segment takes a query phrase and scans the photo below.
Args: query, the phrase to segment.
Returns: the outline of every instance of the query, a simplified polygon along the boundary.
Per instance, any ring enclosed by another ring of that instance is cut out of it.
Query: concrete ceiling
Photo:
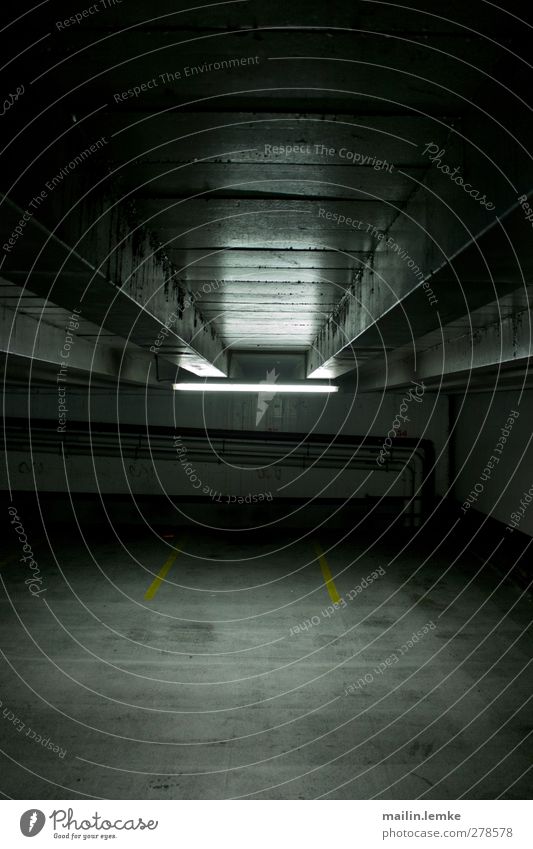
[[[333,378],[357,368],[362,385],[374,389],[386,384],[385,357],[405,363],[407,351],[428,350],[473,332],[466,317],[474,311],[476,333],[492,333],[495,299],[503,297],[511,312],[529,310],[529,300],[511,295],[531,283],[531,263],[524,251],[531,233],[516,198],[531,191],[533,172],[527,146],[531,130],[529,92],[509,93],[531,51],[517,1],[500,10],[490,2],[419,4],[409,9],[379,2],[294,3],[231,2],[190,10],[182,3],[159,1],[153,18],[146,2],[127,0],[67,25],[72,4],[44,5],[12,27],[13,59],[6,72],[5,91],[26,80],[25,96],[4,118],[8,142],[3,154],[4,236],[9,237],[28,204],[75,156],[102,138],[101,147],[49,189],[18,242],[4,255],[0,272],[6,282],[25,288],[25,313],[30,292],[46,324],[81,304],[85,336],[116,352],[128,347],[148,357],[159,335],[158,355],[172,364],[206,376],[230,374],[230,353],[305,354],[307,375]],[[491,212],[465,193],[427,156],[430,143],[494,204]],[[406,381],[417,364],[401,371]],[[146,381],[146,363],[137,376]]]

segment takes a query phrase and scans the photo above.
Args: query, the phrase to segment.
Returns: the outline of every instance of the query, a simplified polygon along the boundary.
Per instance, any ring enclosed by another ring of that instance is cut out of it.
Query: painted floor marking
[[[149,600],[153,599],[159,588],[169,571],[181,550],[179,546],[172,552],[145,593],[144,598],[145,600]]]
[[[314,545],[327,590],[331,599],[334,603],[338,603],[341,600],[337,590],[328,564],[321,546],[316,541]]]

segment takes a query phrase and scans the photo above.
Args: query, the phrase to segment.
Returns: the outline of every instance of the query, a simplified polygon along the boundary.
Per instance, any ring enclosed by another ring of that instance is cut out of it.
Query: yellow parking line
[[[146,600],[152,600],[161,584],[164,580],[175,560],[180,552],[180,548],[178,546],[168,558],[155,578],[145,593],[144,598]]]
[[[315,542],[314,546],[315,548],[327,590],[331,599],[334,603],[338,603],[341,600],[337,590],[328,564],[324,554],[319,544]]]

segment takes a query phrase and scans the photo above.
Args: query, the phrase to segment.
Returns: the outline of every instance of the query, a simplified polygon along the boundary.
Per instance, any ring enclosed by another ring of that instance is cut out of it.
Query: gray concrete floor
[[[91,537],[92,558],[82,544],[65,538],[53,546],[59,567],[42,547],[39,559],[47,592],[35,599],[24,584],[25,573],[17,559],[3,561],[0,642],[2,650],[2,791],[12,798],[105,798],[216,799],[244,797],[266,799],[353,798],[527,798],[531,749],[525,739],[531,728],[527,671],[530,652],[526,631],[531,615],[531,601],[489,567],[465,558],[456,564],[438,551],[425,563],[420,551],[409,548],[390,562],[401,546],[387,542],[365,553],[365,540],[344,542],[327,552],[332,540],[318,538],[342,598],[379,566],[387,572],[327,619],[320,612],[332,603],[310,536],[287,548],[264,532],[261,543],[238,536],[211,536],[192,530],[152,600],[144,594],[182,536],[167,540],[122,534],[124,545]],[[430,620],[437,626],[393,662],[401,646]],[[320,620],[308,630],[291,636],[290,629],[313,616]],[[42,746],[48,739],[63,750],[63,756]],[[347,695],[345,690],[366,675],[368,680]],[[389,662],[382,675],[372,671]]]

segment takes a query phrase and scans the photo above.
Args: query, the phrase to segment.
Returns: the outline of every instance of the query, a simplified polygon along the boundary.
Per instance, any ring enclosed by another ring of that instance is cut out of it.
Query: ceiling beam
[[[34,213],[30,214],[3,196],[4,234],[14,234],[13,245],[8,244],[0,271],[6,279],[50,300],[69,311],[80,309],[83,317],[148,350],[155,349],[160,356],[178,366],[204,376],[224,376],[227,372],[227,355],[212,326],[206,322],[178,282],[174,269],[145,230],[131,228],[120,206],[111,206],[108,214],[83,206],[68,219],[61,233],[68,241],[49,230]]]
[[[443,153],[432,162],[422,185],[417,186],[402,215],[396,219],[385,235],[376,233],[373,255],[315,339],[308,360],[308,376],[333,377],[355,368],[358,350],[375,354],[413,343],[415,339],[513,291],[533,277],[533,256],[521,248],[531,240],[531,227],[518,200],[518,191],[533,185],[533,169],[525,164],[516,180],[513,171],[509,176],[495,171],[491,154],[481,155],[474,142],[465,147],[461,138],[452,136]],[[477,200],[451,180],[449,174],[456,167],[473,189],[480,192]],[[496,147],[502,150],[506,142],[503,130],[493,130],[490,143],[492,155]],[[467,127],[471,139],[482,141],[479,136],[487,133],[487,126],[479,120],[475,127]]]
[[[43,320],[38,320],[20,310],[16,311],[2,304],[0,308],[0,352],[6,355],[4,368],[9,369],[11,358],[25,360],[36,366],[47,364],[55,367],[55,379],[58,385],[74,382],[80,377],[95,379],[109,378],[116,382],[157,385],[157,379],[154,356],[117,338],[114,345],[107,344],[106,340],[96,336],[90,340],[82,336],[79,331],[81,318],[75,313],[64,312],[62,327],[47,323],[45,306]],[[93,331],[99,332],[96,326]]]
[[[484,327],[479,327],[455,339],[448,339],[442,344],[416,353],[416,363],[414,354],[401,358],[393,355],[386,363],[381,362],[364,367],[358,375],[358,390],[363,392],[402,387],[415,380],[435,383],[442,381],[446,386],[450,379],[461,378],[464,386],[480,372],[489,368],[495,381],[497,368],[513,366],[526,371],[532,354],[533,328],[531,310],[525,309]]]

